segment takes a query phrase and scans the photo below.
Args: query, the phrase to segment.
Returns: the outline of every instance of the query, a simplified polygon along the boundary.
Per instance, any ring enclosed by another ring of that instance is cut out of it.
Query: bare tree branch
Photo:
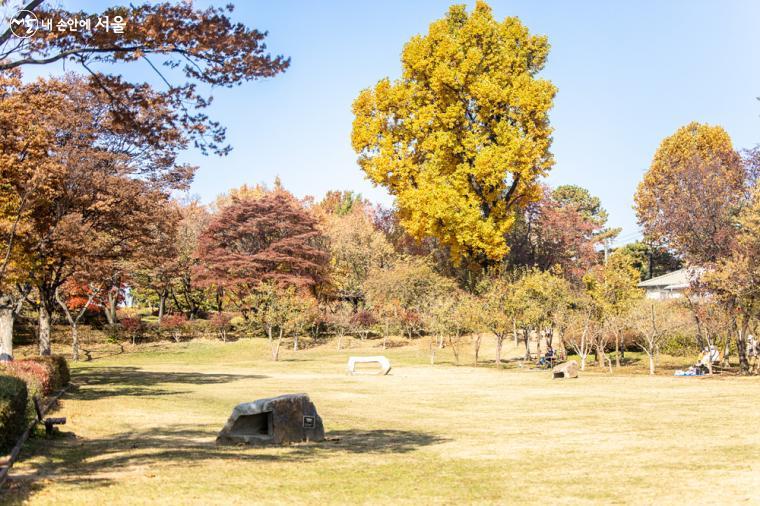
[[[20,10],[22,16],[14,16],[9,22],[9,28],[4,32],[0,36],[0,45],[4,44],[8,40],[9,40],[13,33],[10,27],[10,21],[15,20],[21,20],[27,17],[27,12],[22,11],[31,11],[40,5],[45,1],[43,0],[32,0]]]

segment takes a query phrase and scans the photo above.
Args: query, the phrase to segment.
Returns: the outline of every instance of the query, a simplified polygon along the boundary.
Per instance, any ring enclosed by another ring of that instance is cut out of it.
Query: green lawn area
[[[369,346],[339,352],[328,346],[297,352],[285,351],[279,363],[269,361],[266,341],[246,339],[232,343],[196,342],[155,346],[74,365],[75,388],[66,394],[55,416],[69,417],[60,435],[53,438],[36,437],[27,444],[1,500],[9,503],[58,504],[325,504],[470,503],[637,504],[732,503],[757,501],[760,464],[760,434],[757,429],[760,382],[755,378],[691,378],[586,372],[578,380],[552,380],[548,372],[514,367],[500,371],[490,367],[452,366],[448,352],[440,353],[443,363],[431,367],[423,350],[415,346],[385,350],[395,367],[389,377],[345,375],[345,361],[348,354],[378,354],[383,351]],[[307,391],[324,419],[329,441],[281,448],[216,447],[214,439],[235,404],[264,397]],[[493,356],[487,347],[482,356]]]

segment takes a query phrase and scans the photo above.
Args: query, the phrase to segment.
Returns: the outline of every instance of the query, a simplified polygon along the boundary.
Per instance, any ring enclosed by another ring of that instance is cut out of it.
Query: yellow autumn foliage
[[[466,259],[481,263],[484,259],[500,259],[509,251],[504,237],[515,221],[515,211],[540,197],[537,179],[546,174],[553,164],[550,148],[552,131],[548,116],[556,91],[553,83],[535,76],[544,66],[549,49],[546,37],[531,35],[519,19],[512,17],[497,22],[487,4],[480,1],[469,15],[463,5],[452,6],[446,16],[430,25],[428,34],[413,37],[404,48],[402,56],[403,77],[393,82],[386,78],[360,93],[353,105],[354,119],[351,142],[359,156],[358,162],[371,181],[387,188],[395,197],[402,225],[414,238],[435,237],[449,249],[455,262]]]

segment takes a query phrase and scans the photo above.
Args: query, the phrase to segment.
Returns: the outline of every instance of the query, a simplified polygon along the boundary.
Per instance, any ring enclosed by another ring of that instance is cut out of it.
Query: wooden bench
[[[50,434],[53,432],[55,425],[61,425],[66,424],[66,417],[50,418],[43,418],[42,410],[40,406],[39,401],[35,395],[33,398],[33,402],[37,416],[37,420],[45,426],[46,434]]]

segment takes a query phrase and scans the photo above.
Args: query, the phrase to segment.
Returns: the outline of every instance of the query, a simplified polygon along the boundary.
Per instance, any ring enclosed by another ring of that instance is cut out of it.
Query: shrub
[[[120,308],[116,310],[117,321],[121,322],[124,318],[139,318],[144,311],[140,308],[134,307],[123,307],[125,308]],[[151,310],[147,310],[149,314]]]
[[[684,357],[698,354],[700,350],[698,345],[694,336],[686,333],[674,332],[667,336],[663,341],[660,347],[660,351],[665,354],[675,356],[680,356]]]
[[[250,324],[246,321],[244,317],[240,316],[233,316],[230,321],[230,326],[232,331],[237,332],[244,332],[249,329]]]
[[[59,390],[66,386],[70,383],[70,370],[67,361],[64,356],[58,355],[52,355],[50,356],[39,356],[28,359],[28,360],[42,363],[49,364],[53,371],[53,382],[52,386],[53,390]]]
[[[2,372],[7,375],[14,376],[24,381],[27,385],[28,393],[30,397],[34,396],[43,397],[54,391],[55,385],[55,371],[52,363],[28,359],[7,362],[2,365]]]
[[[157,321],[144,321],[143,341],[160,341],[163,337],[161,328],[157,322]]]
[[[353,314],[351,321],[352,326],[359,334],[362,340],[366,339],[369,335],[373,326],[377,324],[377,319],[371,311],[363,309]]]
[[[171,314],[163,317],[160,326],[162,330],[166,330],[175,342],[180,342],[181,339],[186,329],[187,318],[182,314]]]
[[[421,333],[423,326],[423,321],[421,316],[418,312],[411,310],[403,310],[400,315],[400,320],[409,339],[412,339],[414,333]]]
[[[40,356],[27,359],[17,360],[0,364],[0,373],[18,379],[25,384],[24,396],[26,405],[24,410],[28,419],[32,419],[35,415],[33,397],[40,399],[68,385],[70,378],[70,372],[65,358],[61,356]]]
[[[115,325],[109,325],[104,326],[103,328],[107,341],[111,343],[118,343],[121,338],[122,330],[121,326],[117,324]]]
[[[16,377],[0,375],[0,452],[4,453],[10,450],[19,436],[23,433],[26,423],[26,410],[28,402],[28,394],[25,382]]]
[[[120,323],[124,336],[132,340],[132,344],[136,344],[138,338],[142,337],[146,329],[145,325],[139,316],[126,316],[121,318]]]
[[[193,320],[186,320],[181,326],[181,331],[183,336],[188,339],[193,339],[199,337],[204,337],[213,333],[213,330],[209,321],[202,319],[195,319]]]
[[[210,321],[211,327],[224,342],[226,342],[228,333],[232,327],[231,322],[233,318],[231,314],[225,313],[216,313]]]

